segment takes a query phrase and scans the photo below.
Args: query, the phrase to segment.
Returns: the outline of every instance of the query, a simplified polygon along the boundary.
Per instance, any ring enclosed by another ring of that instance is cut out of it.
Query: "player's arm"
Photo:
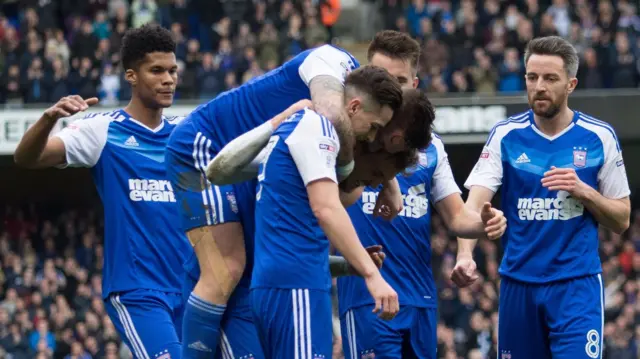
[[[347,176],[349,171],[353,166],[353,149],[355,145],[355,138],[351,123],[344,109],[344,87],[341,81],[330,75],[319,75],[312,79],[309,86],[312,101],[316,112],[326,117],[330,120],[336,129],[341,143],[341,151],[339,155],[338,162],[339,166],[347,166],[345,173],[340,173],[340,176]]]
[[[340,178],[346,178],[353,169],[353,162],[355,139],[350,120],[344,110],[344,81],[348,73],[347,67],[354,62],[347,54],[334,47],[326,45],[313,50],[301,64],[299,70],[300,77],[308,85],[315,111],[329,119],[335,128],[341,143],[341,149],[338,160]]]
[[[500,142],[496,135],[492,137],[484,148],[479,159],[464,185],[469,189],[468,197],[464,207],[466,211],[471,211],[477,213],[481,213],[483,207],[486,203],[490,203],[502,183],[503,172],[500,146]],[[456,264],[451,274],[451,279],[460,287],[468,286],[478,278],[475,272],[476,264],[473,258],[473,252],[477,243],[477,239],[457,237],[458,247]]]
[[[255,178],[258,174],[259,166],[264,156],[269,150],[265,147],[274,131],[283,121],[304,108],[313,106],[310,100],[301,100],[291,106],[262,125],[238,137],[226,145],[214,158],[209,164],[207,168],[207,177],[212,184],[219,185],[224,185],[242,182]]]
[[[630,191],[622,154],[616,138],[608,131],[603,138],[604,162],[598,173],[598,190],[592,187],[581,180],[573,168],[552,168],[543,175],[542,185],[550,190],[561,190],[569,192],[571,196],[581,201],[586,208],[600,224],[619,234],[623,233],[629,227],[631,209],[629,196]]]
[[[385,282],[378,269],[361,243],[346,210],[341,202],[335,169],[335,163],[340,145],[337,141],[330,137],[322,136],[321,121],[309,116],[301,119],[300,123],[291,135],[286,140],[289,150],[306,187],[310,206],[320,226],[332,245],[339,251],[355,270],[358,274],[365,278],[370,291],[376,302],[375,312],[381,309],[387,318],[395,316],[399,308],[395,291]]]
[[[45,111],[39,120],[26,131],[16,149],[14,155],[14,161],[19,166],[27,168],[44,168],[62,165],[66,163],[66,152],[64,142],[58,137],[50,137],[51,132],[59,119],[71,116],[81,111],[85,110],[90,106],[98,102],[98,98],[92,98],[84,100],[79,96],[69,96],[63,98],[57,103]]]
[[[353,275],[358,275],[357,271],[350,265],[344,257],[340,256],[330,255],[329,258],[329,265],[332,278],[333,277],[337,277]],[[379,269],[381,268],[386,257],[385,253],[382,250],[382,246],[378,245],[374,245],[366,248],[369,255],[378,268]]]
[[[365,186],[361,186],[356,188],[349,192],[345,191],[341,189],[340,192],[340,198],[341,202],[345,208],[347,208],[354,204],[361,196]]]

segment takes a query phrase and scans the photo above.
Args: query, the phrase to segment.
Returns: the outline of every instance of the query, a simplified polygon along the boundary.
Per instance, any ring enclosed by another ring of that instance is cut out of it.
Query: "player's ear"
[[[578,83],[578,79],[574,77],[569,80],[567,88],[567,93],[570,94],[574,91]]]
[[[348,110],[349,115],[352,116],[358,112],[362,105],[362,102],[360,98],[356,97],[354,97],[349,101],[347,110]]]
[[[131,86],[135,86],[137,82],[137,76],[136,72],[132,69],[127,69],[125,72],[125,79]]]
[[[416,75],[416,77],[414,77],[413,82],[413,88],[416,89],[417,89],[419,83],[419,79]]]

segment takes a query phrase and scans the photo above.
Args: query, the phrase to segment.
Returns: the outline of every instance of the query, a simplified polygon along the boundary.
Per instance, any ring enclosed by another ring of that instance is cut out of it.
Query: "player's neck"
[[[124,110],[127,113],[133,118],[151,129],[154,129],[162,124],[162,108],[150,108],[145,106],[141,100],[134,96],[133,96],[131,100]]]
[[[553,118],[547,119],[543,119],[538,116],[534,114],[534,120],[536,125],[540,131],[546,135],[550,136],[554,136],[562,131],[572,123],[573,119],[574,113],[568,106],[564,106]]]

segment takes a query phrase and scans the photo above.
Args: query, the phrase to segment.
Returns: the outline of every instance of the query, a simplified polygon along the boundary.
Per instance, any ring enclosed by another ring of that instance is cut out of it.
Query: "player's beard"
[[[545,118],[550,119],[555,117],[559,112],[561,108],[561,101],[557,102],[552,101],[551,99],[546,97],[544,98],[540,98],[536,96],[532,99],[529,100],[530,108],[533,110],[534,114],[541,118]],[[540,100],[542,99],[547,100],[549,104],[545,109],[541,109],[540,106],[536,106],[536,100]]]

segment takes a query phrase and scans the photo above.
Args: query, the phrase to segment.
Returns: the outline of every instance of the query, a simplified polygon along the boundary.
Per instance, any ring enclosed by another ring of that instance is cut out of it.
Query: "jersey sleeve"
[[[337,79],[343,84],[348,73],[352,70],[359,66],[356,61],[349,54],[339,49],[329,45],[325,45],[312,50],[309,54],[303,61],[298,70],[301,78],[308,86],[313,78],[323,75],[327,75]]]
[[[73,122],[59,132],[54,135],[62,140],[65,146],[66,158],[66,164],[58,167],[63,168],[68,166],[73,167],[92,167],[97,163],[106,144],[109,124],[111,119],[104,116],[97,116],[90,118],[80,119]]]
[[[337,179],[335,167],[337,157],[340,147],[336,131],[327,119],[310,111],[306,111],[296,128],[285,141],[301,176],[305,186],[312,182],[320,179],[327,178],[337,183]]]
[[[482,186],[489,189],[495,193],[502,184],[503,170],[501,154],[501,146],[502,136],[495,130],[491,135],[484,147],[479,159],[464,185],[466,189],[471,189],[472,186]]]
[[[443,142],[438,138],[434,136],[432,142],[436,148],[437,154],[437,164],[432,178],[431,193],[431,197],[434,203],[436,203],[454,193],[461,193],[460,189],[455,181],[448,159],[448,155],[445,150]]]
[[[621,149],[619,144],[613,133],[607,133],[607,135],[602,137],[604,156],[604,164],[600,169],[598,175],[599,191],[604,197],[612,199],[620,199],[630,195],[630,190]]]

